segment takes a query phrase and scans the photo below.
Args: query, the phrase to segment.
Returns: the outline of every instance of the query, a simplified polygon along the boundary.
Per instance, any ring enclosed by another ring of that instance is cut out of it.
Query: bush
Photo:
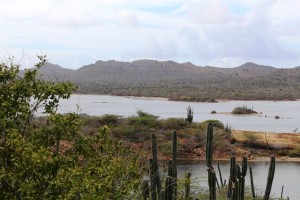
[[[135,199],[131,197],[139,190],[143,173],[139,155],[130,148],[126,147],[119,141],[112,138],[110,130],[105,127],[92,136],[81,134],[82,122],[76,114],[72,113],[63,115],[55,113],[60,99],[67,99],[74,88],[71,83],[51,83],[37,79],[38,70],[46,63],[45,57],[40,57],[40,61],[33,70],[27,70],[19,77],[19,67],[13,63],[5,64],[0,64],[0,142],[0,199]],[[40,119],[34,124],[34,118],[38,108],[45,114],[46,126],[37,126],[44,121]]]
[[[151,118],[156,119],[159,117],[148,113],[141,110],[139,110],[137,111],[138,117],[145,118]]]
[[[184,119],[182,118],[167,118],[169,119],[161,120],[160,122],[161,126],[166,129],[177,130],[181,129],[182,128],[186,127],[186,124]]]
[[[156,127],[160,124],[158,122],[155,118],[141,117],[128,117],[128,124],[132,126],[143,126],[152,127]]]
[[[206,127],[205,128],[207,127],[209,123],[213,124],[214,126],[220,129],[224,129],[224,125],[221,121],[217,120],[213,120],[209,119],[211,120],[207,120],[200,123],[201,128],[202,127]]]
[[[246,106],[238,106],[234,108],[232,112],[234,114],[251,114],[258,113],[252,109],[251,109]]]
[[[113,125],[117,124],[119,120],[121,117],[122,116],[110,114],[105,114],[107,115],[103,115],[100,119],[101,120],[99,120],[101,124],[106,125]]]

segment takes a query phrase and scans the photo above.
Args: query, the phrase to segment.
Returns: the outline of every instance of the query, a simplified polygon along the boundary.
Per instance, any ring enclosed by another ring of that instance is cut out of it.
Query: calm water
[[[283,184],[284,186],[283,198],[289,196],[291,200],[300,200],[300,163],[292,163],[286,162],[282,163],[278,162],[276,164],[274,180],[273,181],[273,186],[271,192],[273,197],[280,198],[281,188]],[[186,164],[188,163],[178,165],[178,176],[182,178],[185,172],[191,172],[192,185],[196,188],[208,188],[207,177],[207,167],[205,162],[199,162]],[[254,179],[254,184],[256,189],[256,193],[260,194],[264,194],[265,187],[266,187],[268,171],[269,167],[269,162],[249,162],[249,166],[250,166],[252,167]],[[220,162],[220,167],[222,172],[223,180],[226,179],[226,183],[228,181],[230,170],[230,162]],[[246,183],[246,187],[250,187],[250,176],[249,167],[248,167],[245,183]],[[217,172],[218,179],[219,181],[219,177],[216,164],[214,167]]]
[[[280,101],[276,102],[270,101],[231,101],[219,103],[180,102],[168,101],[164,99],[149,99],[100,95],[72,95],[70,99],[61,102],[59,112],[72,112],[77,111],[77,105],[79,105],[78,113],[85,113],[91,115],[116,114],[118,115],[127,116],[135,115],[137,110],[140,109],[146,112],[159,116],[160,118],[177,117],[186,118],[186,108],[190,105],[194,111],[194,121],[200,122],[209,119],[216,119],[221,121],[225,124],[227,123],[232,126],[233,129],[242,130],[280,132],[292,133],[298,127],[300,132],[300,101]],[[209,114],[213,110],[220,112],[230,112],[237,106],[244,106],[242,105],[252,108],[256,111],[263,113],[259,116],[255,115],[247,115],[245,116],[225,114]],[[281,118],[276,120],[274,116],[278,116]]]

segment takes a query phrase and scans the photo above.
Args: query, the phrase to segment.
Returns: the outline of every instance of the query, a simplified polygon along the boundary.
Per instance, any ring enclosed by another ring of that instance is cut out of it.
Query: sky
[[[180,63],[189,62],[200,66],[235,67],[247,62],[251,62],[283,68],[300,66],[300,0],[294,0],[25,0],[0,0],[0,61],[13,56],[23,66],[33,65],[36,61],[36,55],[47,55],[49,62],[65,67],[76,69],[84,65],[94,63],[98,60],[107,60],[130,61],[141,59],[172,60]]]

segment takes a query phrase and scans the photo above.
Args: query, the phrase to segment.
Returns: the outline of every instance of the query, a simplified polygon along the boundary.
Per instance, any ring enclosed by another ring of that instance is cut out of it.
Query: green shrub
[[[141,110],[139,110],[137,111],[138,117],[145,118],[151,118],[156,119],[159,117],[154,115],[153,115],[149,113],[145,112]]]
[[[161,126],[165,129],[178,130],[183,128],[186,127],[186,124],[184,119],[182,118],[169,118],[167,119],[161,120],[160,122]]]
[[[0,64],[0,141],[0,199],[137,199],[139,189],[143,175],[143,170],[141,166],[140,157],[135,150],[123,144],[111,136],[110,128],[105,127],[92,135],[82,134],[82,121],[76,113],[56,114],[60,99],[66,99],[70,97],[70,93],[75,89],[71,83],[58,83],[42,81],[38,77],[38,71],[46,62],[45,57],[42,56],[34,69],[24,71],[20,77],[19,66],[12,62]],[[34,123],[35,116],[38,111],[46,115]],[[86,120],[93,120],[98,118],[86,118]]]
[[[102,123],[100,124],[107,125],[113,125],[117,124],[119,120],[121,117],[122,116],[110,114],[105,114],[107,115],[104,115],[98,120]]]
[[[221,121],[217,120],[214,120],[211,119],[204,121],[200,123],[201,128],[204,127],[206,128],[207,127],[209,123],[213,124],[214,126],[220,129],[224,129],[224,125]]]
[[[258,113],[252,109],[251,109],[246,106],[238,106],[234,108],[232,112],[234,114],[251,114]]]
[[[158,119],[153,118],[143,117],[128,117],[128,125],[135,126],[142,126],[153,127],[157,127],[159,124],[157,120]]]
[[[135,126],[144,126],[151,127],[151,128],[159,126],[159,124],[158,119],[157,121],[158,116],[155,116],[151,114],[144,112],[140,110],[137,111],[138,116],[134,116],[130,117],[127,118],[128,122],[128,125]]]

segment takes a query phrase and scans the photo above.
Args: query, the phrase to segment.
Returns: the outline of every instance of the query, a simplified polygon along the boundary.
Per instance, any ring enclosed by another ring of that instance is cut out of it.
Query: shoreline
[[[220,99],[216,98],[214,102],[198,101],[187,101],[177,100],[173,100],[169,97],[156,97],[140,96],[122,95],[103,94],[93,93],[74,93],[70,95],[76,94],[74,95],[94,95],[105,96],[122,97],[134,99],[149,100],[161,100],[172,101],[177,102],[175,101],[184,102],[191,102],[196,103],[194,102],[205,103],[221,103],[235,101],[268,101],[275,102],[280,101],[278,102],[287,101],[300,101],[300,99],[283,99],[279,100],[269,99]]]

